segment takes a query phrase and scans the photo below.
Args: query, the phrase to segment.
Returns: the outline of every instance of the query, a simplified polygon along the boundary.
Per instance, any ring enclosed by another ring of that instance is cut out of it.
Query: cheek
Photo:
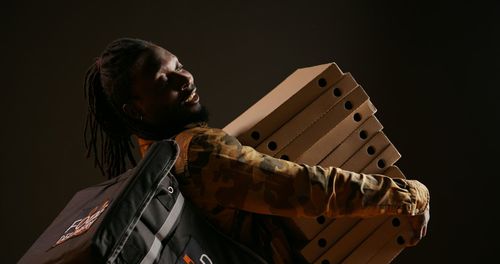
[[[179,101],[179,93],[173,90],[169,90],[162,93],[159,93],[155,95],[150,98],[149,103],[155,110],[168,109],[172,109],[178,107]]]
[[[170,105],[172,106],[178,104],[179,98],[179,92],[172,90],[170,90],[158,96],[156,99],[160,101],[159,103],[166,105]]]
[[[171,115],[174,114],[179,107],[178,98],[178,92],[169,92],[164,94],[159,95],[151,100],[148,106],[148,113],[152,121],[156,123],[166,119]]]

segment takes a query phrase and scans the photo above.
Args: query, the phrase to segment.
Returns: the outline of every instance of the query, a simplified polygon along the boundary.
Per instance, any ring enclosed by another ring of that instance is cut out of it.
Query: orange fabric
[[[148,140],[140,138],[137,137],[137,140],[141,157],[141,158],[144,157],[145,154],[149,148],[151,144],[155,142],[156,141],[150,140]]]

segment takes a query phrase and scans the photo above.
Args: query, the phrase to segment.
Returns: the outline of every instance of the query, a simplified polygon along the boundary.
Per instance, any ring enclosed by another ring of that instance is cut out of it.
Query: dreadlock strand
[[[84,87],[84,94],[88,101],[88,113],[86,126],[84,131],[85,137],[85,146],[87,150],[87,157],[94,156],[94,166],[98,167],[103,174],[104,172],[104,164],[101,162],[100,157],[98,150],[98,142],[103,140],[103,132],[102,128],[99,124],[96,111],[96,106],[98,103],[96,96],[96,89],[100,89],[100,80],[96,63],[93,63],[89,68],[86,75]]]
[[[84,134],[85,147],[87,151],[87,157],[94,156],[94,166],[99,168],[103,174],[110,178],[114,177],[125,171],[128,165],[137,166],[132,150],[135,148],[131,138],[131,131],[126,117],[119,107],[130,100],[130,72],[140,55],[151,46],[151,43],[136,39],[123,38],[113,41],[86,71],[84,82],[84,95],[88,104],[88,113],[85,125]]]
[[[132,165],[132,166],[136,166],[137,164],[133,155],[132,150],[133,149],[135,148],[133,144],[131,139],[129,139],[127,143],[127,155],[128,159]]]

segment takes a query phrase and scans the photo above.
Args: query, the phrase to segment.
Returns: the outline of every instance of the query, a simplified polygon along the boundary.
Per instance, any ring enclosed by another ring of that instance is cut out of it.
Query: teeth
[[[194,89],[191,93],[191,95],[184,101],[187,102],[191,101],[194,97],[196,93],[196,89]]]

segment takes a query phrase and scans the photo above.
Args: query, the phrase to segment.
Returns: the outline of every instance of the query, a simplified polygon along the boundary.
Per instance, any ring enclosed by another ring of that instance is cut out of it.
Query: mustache
[[[197,87],[193,82],[192,84],[184,85],[181,87],[181,91],[186,91],[184,90],[191,91],[195,89],[197,89]]]
[[[180,99],[179,97],[181,104],[185,100],[191,95],[193,91],[198,89],[196,85],[193,83],[188,86],[182,87],[181,90]]]

